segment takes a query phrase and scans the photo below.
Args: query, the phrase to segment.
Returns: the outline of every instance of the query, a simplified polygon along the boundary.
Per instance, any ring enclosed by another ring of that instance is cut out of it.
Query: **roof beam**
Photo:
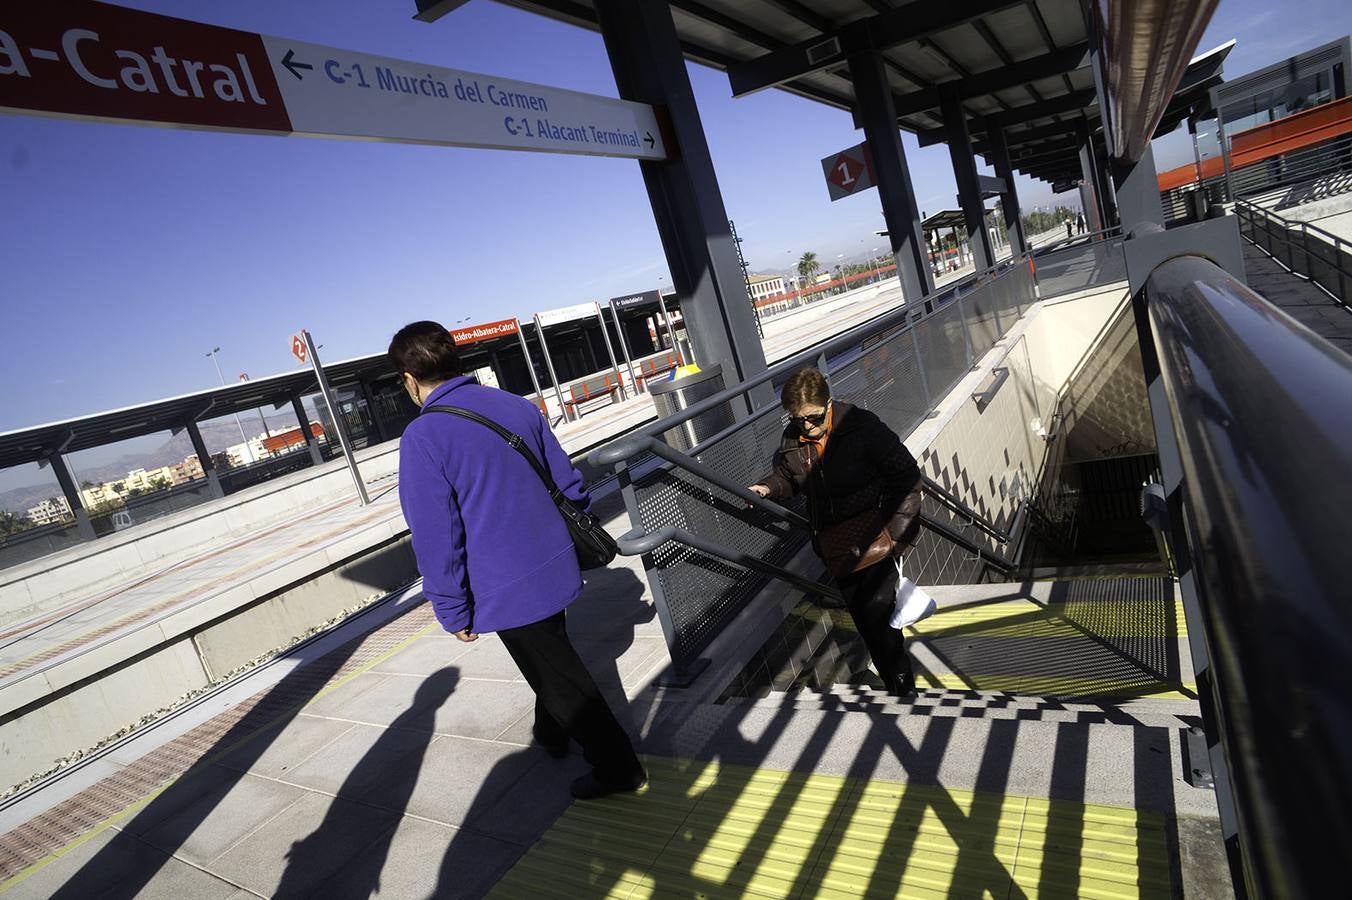
[[[835,26],[829,19],[821,15],[797,0],[765,0],[768,4],[777,8],[806,25],[824,33],[832,30]]]
[[[1089,46],[1085,43],[964,78],[955,85],[960,97],[968,99],[1056,75],[1082,66]],[[913,114],[936,108],[939,104],[938,89],[930,89],[894,96],[894,105],[898,116]]]
[[[1002,127],[1049,117],[1058,114],[1079,111],[1093,104],[1096,99],[1096,92],[1092,90],[1082,90],[1038,104],[1023,105],[1004,112],[972,120],[971,131],[983,133],[994,127]]]
[[[1026,0],[969,0],[958,4],[915,3],[847,24],[841,28],[730,67],[728,73],[734,96],[740,96],[770,87],[843,62],[850,53],[869,50],[880,51],[905,43],[918,40],[1011,6],[1021,5]]]

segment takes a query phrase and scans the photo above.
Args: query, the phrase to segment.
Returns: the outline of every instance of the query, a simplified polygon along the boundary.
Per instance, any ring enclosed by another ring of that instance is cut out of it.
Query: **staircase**
[[[957,855],[954,878],[971,841],[1006,840],[1017,846],[1008,895],[1229,897],[1229,882],[1213,792],[1205,786],[1206,758],[1188,745],[1201,723],[1181,599],[1171,580],[1158,577],[1105,577],[1058,581],[933,587],[938,613],[906,632],[919,692],[901,700],[871,685],[866,658],[847,612],[801,605],[734,683],[699,730],[704,749],[721,759],[903,784],[916,795],[936,788],[1002,809],[1022,808],[1021,824],[986,824],[969,838],[952,820],[935,829]],[[688,718],[672,749],[689,744],[693,719]],[[943,888],[921,880],[914,888]]]

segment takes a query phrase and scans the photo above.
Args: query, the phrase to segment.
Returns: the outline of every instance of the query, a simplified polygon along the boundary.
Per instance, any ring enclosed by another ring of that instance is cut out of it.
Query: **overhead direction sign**
[[[612,298],[607,302],[613,307],[623,310],[641,307],[659,307],[660,292],[656,290],[650,290],[641,293]]]
[[[534,316],[541,326],[549,326],[582,319],[599,316],[599,307],[594,301],[567,307],[539,312]]]
[[[872,161],[867,141],[821,160],[831,202],[875,186]]]
[[[662,160],[669,157],[654,108],[649,105],[220,27],[84,0],[7,4],[0,14],[0,110],[186,127]]]

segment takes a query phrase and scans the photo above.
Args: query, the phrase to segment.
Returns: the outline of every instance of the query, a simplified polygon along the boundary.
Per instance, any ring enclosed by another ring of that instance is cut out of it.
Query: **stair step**
[[[1076,701],[992,692],[929,690],[919,692],[913,699],[901,700],[881,690],[859,685],[837,685],[824,692],[804,689],[756,698],[731,698],[725,704],[764,708],[785,708],[830,712],[866,712],[878,715],[914,715],[953,718],[973,718],[1084,724],[1107,724],[1140,727],[1183,728],[1199,723],[1199,709],[1194,701],[1164,700],[1141,698],[1096,701],[1080,700]]]

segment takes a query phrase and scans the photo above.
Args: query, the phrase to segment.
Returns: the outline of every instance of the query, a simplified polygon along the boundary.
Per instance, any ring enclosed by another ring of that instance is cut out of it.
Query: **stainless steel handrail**
[[[1164,402],[1152,409],[1162,448],[1173,446],[1164,461],[1185,599],[1193,589],[1202,621],[1190,641],[1203,641],[1198,676],[1210,739],[1220,742],[1222,821],[1233,803],[1226,838],[1237,836],[1236,894],[1255,897],[1319,896],[1340,878],[1352,834],[1352,605],[1349,601],[1347,537],[1352,521],[1352,360],[1208,260],[1184,254],[1164,262],[1152,272],[1136,305],[1147,379],[1159,378]]]

